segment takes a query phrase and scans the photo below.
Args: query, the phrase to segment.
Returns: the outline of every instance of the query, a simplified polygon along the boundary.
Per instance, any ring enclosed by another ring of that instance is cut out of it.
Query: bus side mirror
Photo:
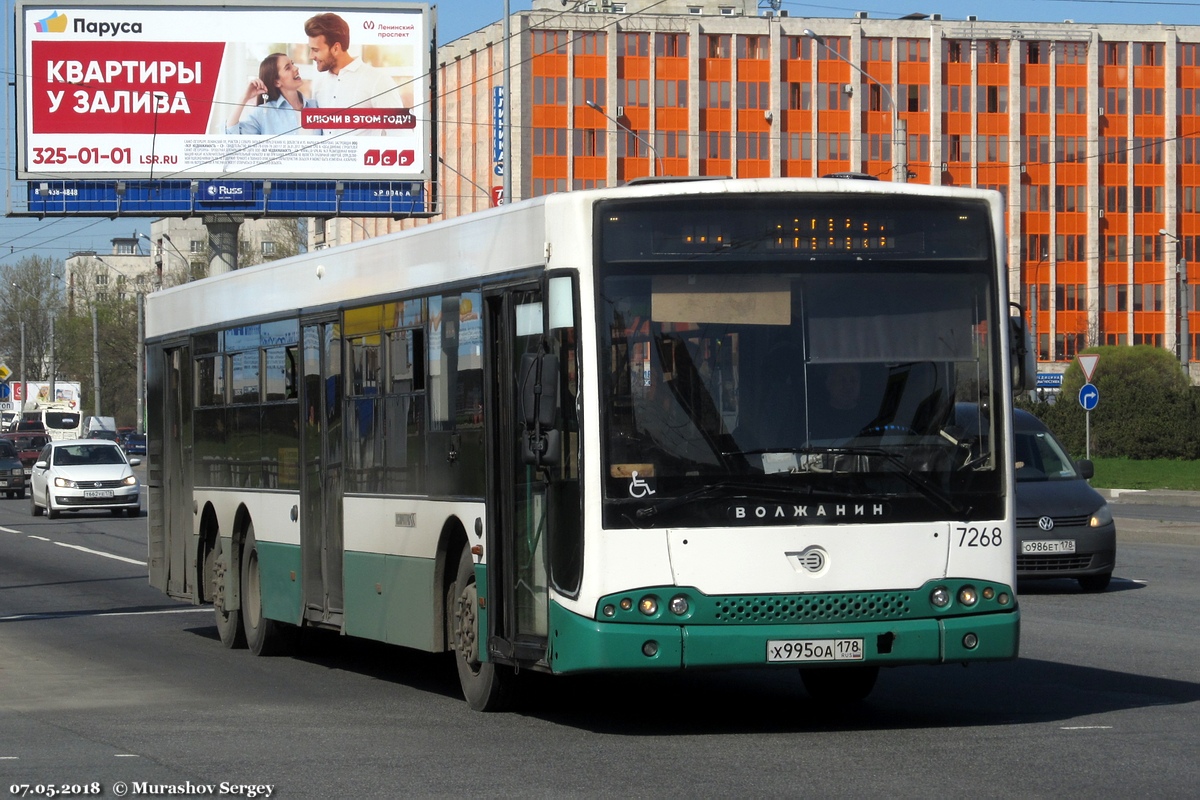
[[[557,464],[561,453],[561,441],[560,432],[554,428],[558,412],[559,363],[557,355],[549,353],[527,353],[522,355],[520,369],[521,418],[525,428],[523,436],[523,462],[540,466]]]
[[[1030,334],[1025,324],[1023,310],[1019,304],[1010,302],[1010,306],[1015,308],[1017,313],[1009,317],[1010,328],[1009,335],[1010,361],[1012,368],[1012,392],[1031,390],[1036,387],[1036,360]]]

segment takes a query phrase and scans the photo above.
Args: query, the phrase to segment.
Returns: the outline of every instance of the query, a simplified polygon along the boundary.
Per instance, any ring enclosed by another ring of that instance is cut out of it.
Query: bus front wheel
[[[877,680],[879,670],[879,666],[847,666],[845,667],[801,668],[800,672],[803,683],[810,696],[819,704],[829,706],[843,705],[862,701],[870,694]]]
[[[451,645],[455,652],[455,660],[463,694],[471,708],[478,711],[499,711],[507,704],[511,681],[515,678],[504,666],[481,660],[481,646],[478,612],[479,602],[474,569],[474,561],[469,549],[463,548],[455,580],[448,593],[448,606],[451,610]]]

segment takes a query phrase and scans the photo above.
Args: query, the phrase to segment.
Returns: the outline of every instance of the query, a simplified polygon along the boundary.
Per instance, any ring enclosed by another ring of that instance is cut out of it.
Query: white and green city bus
[[[748,667],[797,669],[810,693],[829,698],[863,698],[883,666],[990,661],[1017,655],[1019,626],[1014,570],[1010,392],[1027,381],[1023,331],[1010,318],[1002,256],[1000,195],[987,191],[834,179],[667,181],[552,195],[339,248],[317,251],[156,292],[147,300],[150,582],[172,596],[214,605],[221,640],[262,654],[286,648],[299,628],[317,627],[427,651],[454,651],[464,694],[474,709],[500,708],[521,670],[555,673]],[[965,403],[976,410],[966,425],[954,411]]]

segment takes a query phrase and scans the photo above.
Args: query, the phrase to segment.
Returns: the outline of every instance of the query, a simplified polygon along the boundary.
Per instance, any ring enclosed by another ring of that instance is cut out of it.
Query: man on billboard
[[[349,26],[343,18],[333,13],[322,13],[309,18],[304,25],[308,37],[312,59],[319,73],[313,83],[314,101],[323,109],[346,109],[397,108],[402,106],[399,89],[389,75],[349,54],[350,39]]]

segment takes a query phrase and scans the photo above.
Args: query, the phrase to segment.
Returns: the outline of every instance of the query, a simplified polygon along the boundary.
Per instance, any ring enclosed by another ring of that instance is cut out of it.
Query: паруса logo
[[[34,28],[36,32],[43,33],[61,33],[65,32],[68,26],[68,16],[56,10],[51,16],[41,19],[34,23]]]

